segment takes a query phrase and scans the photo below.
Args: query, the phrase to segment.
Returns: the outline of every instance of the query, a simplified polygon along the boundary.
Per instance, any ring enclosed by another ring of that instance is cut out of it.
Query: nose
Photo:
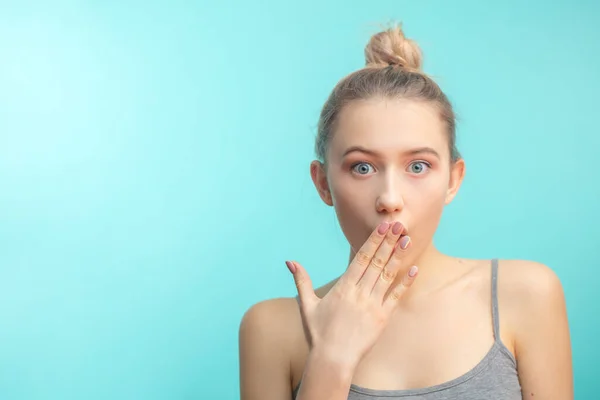
[[[390,177],[383,182],[381,190],[377,198],[376,208],[379,213],[397,213],[401,212],[404,206],[404,202],[399,183]]]

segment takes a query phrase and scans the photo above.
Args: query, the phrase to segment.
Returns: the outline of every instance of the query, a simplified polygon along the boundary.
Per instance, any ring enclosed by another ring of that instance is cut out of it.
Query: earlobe
[[[321,194],[321,197],[324,202],[329,206],[333,206],[333,203],[331,193],[329,189],[325,189]]]
[[[332,206],[333,204],[331,192],[328,183],[326,173],[324,166],[321,162],[315,160],[311,163],[310,167],[310,171],[311,177],[315,186],[320,197],[327,205]]]

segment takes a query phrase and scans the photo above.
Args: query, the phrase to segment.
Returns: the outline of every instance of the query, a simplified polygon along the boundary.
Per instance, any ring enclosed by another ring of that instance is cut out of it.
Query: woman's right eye
[[[352,168],[353,171],[361,175],[365,175],[371,172],[371,170],[375,170],[374,169],[369,163],[364,162],[360,162],[353,165]]]

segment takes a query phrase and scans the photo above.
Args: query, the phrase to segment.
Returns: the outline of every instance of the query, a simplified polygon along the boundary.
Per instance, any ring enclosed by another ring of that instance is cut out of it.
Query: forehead
[[[443,155],[447,142],[445,127],[435,106],[426,102],[397,99],[371,99],[351,102],[344,107],[339,115],[334,134],[330,144],[330,151],[340,155],[346,147],[358,145],[382,152],[399,151],[408,148],[426,146],[433,148]]]

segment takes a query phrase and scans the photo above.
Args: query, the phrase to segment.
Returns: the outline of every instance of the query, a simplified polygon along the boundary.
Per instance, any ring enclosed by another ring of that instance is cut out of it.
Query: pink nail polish
[[[386,222],[384,222],[380,224],[378,228],[378,233],[381,234],[385,234],[387,231],[389,227],[389,224]]]
[[[286,265],[291,273],[294,274],[296,270],[296,268],[294,264],[289,261],[285,261]]]
[[[409,271],[409,275],[410,277],[414,277],[417,273],[418,271],[418,267],[416,266],[412,266],[410,270]]]
[[[392,233],[396,235],[400,233],[403,228],[401,223],[400,222],[396,222],[393,226],[392,231]]]

